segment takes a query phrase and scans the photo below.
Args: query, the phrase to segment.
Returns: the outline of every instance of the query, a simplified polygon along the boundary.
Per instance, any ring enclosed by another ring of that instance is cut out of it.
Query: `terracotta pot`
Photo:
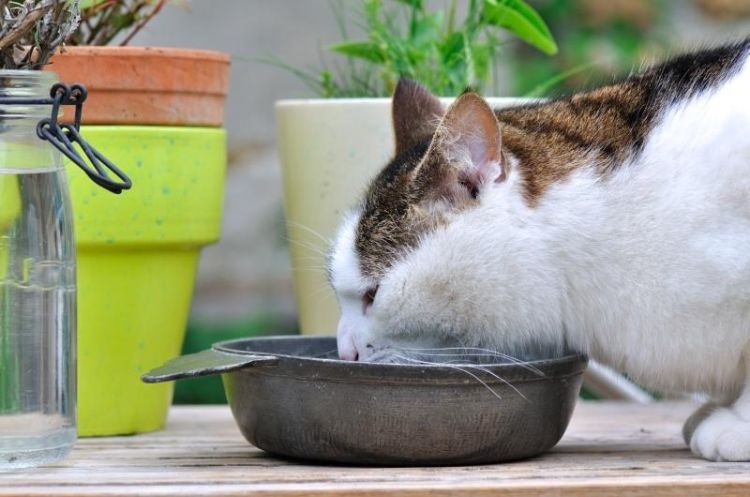
[[[89,124],[123,124],[187,126],[222,126],[224,114],[224,102],[228,90],[229,68],[229,55],[218,52],[189,49],[143,47],[82,47],[66,47],[65,52],[55,55],[46,70],[57,72],[61,81],[68,83],[83,83],[89,89],[89,96],[84,107],[84,123]]]

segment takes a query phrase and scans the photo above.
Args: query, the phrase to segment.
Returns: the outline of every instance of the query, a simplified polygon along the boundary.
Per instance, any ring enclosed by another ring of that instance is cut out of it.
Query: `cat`
[[[345,360],[378,361],[401,350],[456,346],[489,348],[505,352],[535,345],[580,351],[627,374],[642,385],[655,390],[704,391],[714,399],[688,419],[682,432],[692,452],[709,460],[750,461],[750,65],[750,40],[679,56],[615,83],[554,100],[494,110],[477,94],[467,90],[445,110],[438,99],[415,81],[400,80],[391,99],[396,154],[370,185],[361,203],[343,219],[333,244],[328,273],[342,311],[337,333],[339,356]]]

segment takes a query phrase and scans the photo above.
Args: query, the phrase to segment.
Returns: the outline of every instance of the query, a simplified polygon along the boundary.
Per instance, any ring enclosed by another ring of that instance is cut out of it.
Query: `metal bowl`
[[[500,462],[530,457],[545,452],[557,443],[566,429],[578,395],[587,358],[579,354],[520,363],[460,364],[391,364],[348,362],[335,359],[335,337],[300,337],[294,336],[245,339],[217,343],[209,350],[177,358],[145,375],[143,381],[155,382],[220,373],[234,417],[242,433],[250,443],[273,454],[310,460],[362,464],[393,465],[456,465]]]

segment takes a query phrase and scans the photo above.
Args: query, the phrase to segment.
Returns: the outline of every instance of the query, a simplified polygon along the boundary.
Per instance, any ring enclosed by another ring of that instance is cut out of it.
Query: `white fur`
[[[592,357],[625,372],[644,385],[659,390],[704,391],[725,404],[699,423],[689,443],[695,453],[711,459],[750,460],[750,354],[750,97],[750,65],[745,61],[739,71],[724,83],[668,109],[645,142],[643,152],[605,179],[584,168],[546,192],[538,206],[531,209],[521,196],[517,175],[512,168],[506,182],[489,184],[480,194],[481,207],[458,212],[446,227],[426,236],[415,249],[403,256],[383,278],[373,307],[363,316],[360,300],[362,292],[373,283],[361,279],[353,244],[356,215],[344,223],[335,248],[332,270],[343,313],[341,324],[362,358],[384,347],[411,345],[431,347],[450,342],[508,350],[531,343],[549,343],[589,352]]]
[[[337,332],[338,355],[343,359],[350,360],[356,360],[358,355],[357,350],[363,348],[361,343],[359,347],[355,347],[355,337],[357,330],[366,328],[368,323],[366,317],[362,311],[361,297],[371,285],[362,276],[359,269],[359,263],[355,248],[355,237],[357,223],[359,216],[352,214],[347,217],[342,224],[336,243],[336,249],[333,254],[331,262],[332,268],[331,275],[333,287],[335,288],[342,313],[346,318],[339,321]]]

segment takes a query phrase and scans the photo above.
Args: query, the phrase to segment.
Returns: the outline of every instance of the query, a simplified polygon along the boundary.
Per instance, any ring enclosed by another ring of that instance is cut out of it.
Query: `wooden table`
[[[68,459],[54,466],[0,475],[0,496],[60,495],[113,496],[125,495],[162,496],[225,495],[282,496],[379,495],[437,496],[522,496],[541,495],[564,496],[750,496],[750,463],[712,463],[694,458],[684,446],[680,436],[681,423],[693,407],[682,403],[667,403],[645,406],[608,402],[579,404],[564,440],[550,453],[532,460],[507,464],[448,468],[381,468],[310,465],[276,459],[248,445],[238,432],[227,407],[173,407],[166,431],[130,437],[82,439]]]

